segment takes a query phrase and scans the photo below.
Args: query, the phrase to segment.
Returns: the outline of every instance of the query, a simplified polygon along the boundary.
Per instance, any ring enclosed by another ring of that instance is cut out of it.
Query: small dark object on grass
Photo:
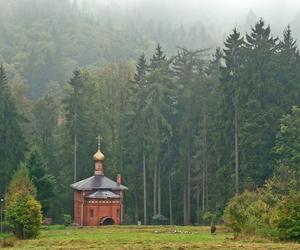
[[[168,225],[169,223],[168,217],[167,219],[165,216],[164,216],[160,214],[158,214],[154,215],[151,219],[151,224],[154,225]]]
[[[212,223],[211,226],[211,234],[215,234],[214,235],[216,234],[216,229],[217,229],[214,223]]]

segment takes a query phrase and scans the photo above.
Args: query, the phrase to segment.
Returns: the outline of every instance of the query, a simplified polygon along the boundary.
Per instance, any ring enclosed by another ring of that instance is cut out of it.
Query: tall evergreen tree
[[[136,72],[134,76],[134,83],[135,83],[140,86],[145,84],[145,81],[146,73],[148,69],[148,68],[144,52],[139,58],[136,67]]]
[[[298,69],[300,65],[300,60],[299,51],[296,45],[296,40],[293,38],[292,33],[290,26],[288,26],[283,33],[283,40],[279,44],[280,50],[278,60],[278,75],[277,77],[281,84],[282,92],[282,96],[281,100],[282,100],[281,106],[285,109],[285,112],[289,112],[290,108],[294,105],[299,105],[300,103],[299,88],[299,84],[300,74]],[[291,91],[292,88],[295,91]]]
[[[283,116],[281,120],[280,129],[277,135],[276,144],[274,148],[276,159],[276,169],[279,169],[281,167],[287,167],[297,172],[298,176],[300,175],[300,150],[299,146],[300,142],[300,108],[296,106],[293,106],[291,114],[287,114]]]
[[[224,96],[224,102],[223,111],[226,117],[225,124],[227,132],[226,133],[227,135],[225,139],[228,144],[234,145],[234,154],[235,176],[235,193],[238,194],[239,192],[239,173],[240,169],[239,154],[239,109],[240,84],[240,69],[242,66],[242,53],[243,39],[238,31],[235,28],[232,33],[229,35],[224,44],[225,45],[224,54],[225,66],[222,70],[222,83],[221,87],[223,88]],[[235,128],[232,132],[231,128]]]
[[[36,148],[34,148],[31,152],[27,160],[26,161],[26,165],[29,170],[29,174],[32,181],[37,191],[37,198],[40,202],[42,206],[42,210],[44,215],[48,215],[49,207],[50,209],[51,199],[54,197],[55,193],[54,194],[55,181],[54,177],[48,173],[49,171],[47,166],[40,151]]]
[[[25,122],[23,118],[19,113],[16,106],[8,85],[8,81],[5,72],[4,67],[1,63],[0,70],[0,142],[1,140],[0,147],[0,193],[4,193],[5,189],[7,188],[8,182],[13,172],[23,158],[26,151],[26,146],[21,127],[21,122]]]
[[[59,104],[61,100],[52,93],[46,93],[43,98],[35,103],[32,110],[33,115],[32,120],[32,126],[34,130],[34,134],[36,142],[41,148],[41,152],[45,159],[49,167],[49,171],[53,174],[56,174],[59,169],[59,164],[55,161],[57,160],[55,156],[56,154],[55,136],[55,132],[58,126],[59,114]]]
[[[278,38],[272,38],[271,33],[270,26],[266,26],[262,18],[252,29],[251,33],[246,35],[245,50],[245,62],[242,74],[243,89],[241,87],[241,98],[243,101],[241,104],[242,111],[240,115],[240,120],[242,124],[240,129],[241,153],[241,161],[242,181],[245,187],[252,187],[263,183],[265,179],[269,176],[270,172],[271,151],[274,145],[276,132],[279,127],[279,120],[282,114],[281,96],[282,86],[278,80],[277,74],[278,70],[277,58],[279,53]]]
[[[81,139],[80,135],[82,135],[84,128],[83,124],[84,120],[84,113],[82,100],[84,88],[83,87],[83,83],[81,74],[79,70],[74,70],[72,78],[70,80],[69,85],[71,88],[69,95],[64,99],[66,114],[67,127],[69,131],[71,137],[73,141],[73,157],[74,179],[75,182],[79,176],[82,176],[82,173],[77,174],[78,157],[77,152],[78,154],[78,145],[80,145],[80,139]]]
[[[172,111],[172,103],[170,97],[172,93],[171,87],[170,68],[169,70],[170,63],[159,44],[158,45],[149,65],[149,73],[147,77],[147,81],[148,83],[146,92],[146,103],[144,111],[146,118],[146,144],[149,155],[149,161],[153,168],[153,215],[161,214],[161,188],[163,160],[165,158],[164,147],[166,147],[167,143],[171,136],[172,132],[172,128],[169,122],[168,116]]]
[[[179,157],[177,158],[178,166],[181,170],[180,177],[181,178],[180,182],[183,183],[183,188],[182,192],[183,196],[182,206],[183,210],[183,224],[191,224],[191,209],[192,167],[193,145],[193,136],[196,132],[197,116],[198,109],[196,105],[198,97],[197,96],[198,93],[197,88],[198,83],[197,79],[199,59],[199,54],[203,51],[190,51],[186,49],[179,50],[172,66],[176,80],[177,91],[176,106],[176,122],[174,125],[175,129],[174,134],[177,139],[175,143],[181,142],[181,146],[174,149]]]
[[[146,165],[145,124],[145,115],[143,114],[143,110],[145,106],[145,89],[147,82],[146,73],[147,75],[148,67],[144,53],[142,54],[138,60],[136,67],[136,72],[134,76],[133,84],[131,87],[131,101],[130,101],[132,113],[128,122],[128,130],[130,134],[130,138],[129,145],[134,145],[133,149],[130,150],[133,161],[135,165],[134,172],[138,174],[142,172],[142,177],[138,175],[138,179],[142,179],[143,185],[143,194],[140,194],[137,192],[134,193],[135,209],[135,220],[137,221],[139,217],[138,206],[139,208],[138,196],[141,195],[143,196],[143,221],[146,226],[147,222],[147,216],[148,218],[147,209],[147,170]],[[136,182],[135,189],[139,191],[140,182]]]
[[[163,66],[163,65],[167,60],[167,58],[165,54],[162,49],[162,48],[160,44],[158,44],[155,50],[155,52],[150,60],[150,64],[149,67],[151,70],[158,69]]]

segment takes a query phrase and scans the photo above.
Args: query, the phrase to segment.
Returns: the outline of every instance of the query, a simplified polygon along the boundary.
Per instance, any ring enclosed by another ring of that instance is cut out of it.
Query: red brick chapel
[[[98,151],[94,154],[93,158],[95,165],[94,175],[88,178],[72,184],[71,186],[74,190],[74,222],[79,225],[84,226],[95,226],[102,225],[121,224],[123,217],[123,192],[129,189],[121,184],[121,176],[117,175],[116,181],[114,181],[104,175],[104,156],[100,149],[100,138],[98,144]]]

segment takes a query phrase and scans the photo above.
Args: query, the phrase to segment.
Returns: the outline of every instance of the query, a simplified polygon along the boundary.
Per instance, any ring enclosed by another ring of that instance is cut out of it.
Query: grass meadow
[[[89,227],[82,228],[57,226],[43,227],[38,238],[33,240],[15,240],[12,236],[5,234],[0,235],[2,243],[2,247],[7,247],[7,249],[46,249],[70,249],[74,250],[95,249],[104,249],[111,250],[120,249],[124,250],[161,249],[176,249],[180,250],[191,249],[220,249],[224,250],[239,249],[258,249],[262,250],[275,249],[273,250],[286,249],[291,250],[300,249],[300,244],[292,243],[287,243],[273,242],[269,240],[257,238],[237,239],[233,239],[233,235],[224,228],[218,227],[216,235],[211,235],[208,227],[176,226],[109,226],[93,228]]]

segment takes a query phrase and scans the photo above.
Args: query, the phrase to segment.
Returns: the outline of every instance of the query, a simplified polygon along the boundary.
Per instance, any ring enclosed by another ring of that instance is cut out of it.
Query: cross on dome
[[[103,161],[104,159],[104,155],[100,150],[101,142],[101,138],[99,134],[96,138],[98,142],[98,149],[96,153],[94,154],[93,159],[96,161]]]
[[[99,134],[96,138],[98,142],[98,150],[100,150],[101,142],[101,138]]]

